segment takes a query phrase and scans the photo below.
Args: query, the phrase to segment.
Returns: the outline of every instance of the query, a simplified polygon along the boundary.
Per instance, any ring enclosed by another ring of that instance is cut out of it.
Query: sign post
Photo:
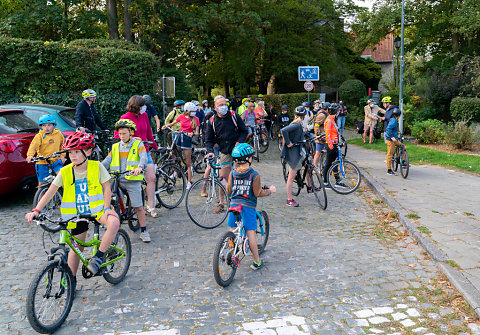
[[[308,103],[310,103],[310,91],[312,91],[314,87],[314,85],[312,81],[307,81],[304,83],[304,87],[305,89],[308,93]]]
[[[305,81],[304,86],[305,89],[308,93],[308,101],[310,104],[310,91],[314,89],[314,85],[312,81],[319,81],[319,67],[317,66],[299,66],[298,69],[298,80],[301,81]]]

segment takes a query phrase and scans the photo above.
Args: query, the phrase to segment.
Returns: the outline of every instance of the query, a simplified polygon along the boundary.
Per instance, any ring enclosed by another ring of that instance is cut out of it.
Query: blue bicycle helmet
[[[175,107],[182,105],[183,105],[186,103],[182,100],[176,100],[173,105]]]
[[[309,102],[303,102],[301,105],[304,107],[310,107],[310,106]]]
[[[249,157],[253,155],[255,153],[251,145],[246,143],[241,143],[237,145],[233,148],[232,154],[232,158],[238,163],[245,163],[247,162]]]
[[[43,116],[39,118],[38,123],[40,127],[43,123],[44,124],[50,123],[56,125],[56,120],[54,116],[50,115],[43,115]]]

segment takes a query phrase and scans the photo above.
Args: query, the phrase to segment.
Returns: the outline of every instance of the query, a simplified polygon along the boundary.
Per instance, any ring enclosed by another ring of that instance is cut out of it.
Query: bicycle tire
[[[281,134],[280,133],[277,139],[278,147],[278,148],[280,152],[282,151],[283,147],[283,143]]]
[[[125,230],[119,229],[115,238],[113,244],[125,252],[125,256],[121,259],[109,265],[105,269],[107,272],[103,274],[104,279],[108,282],[112,284],[117,284],[121,282],[125,277],[129,269],[131,261],[131,242],[129,236]],[[118,257],[120,252],[110,246],[106,253],[105,253],[103,261],[105,262]],[[125,261],[123,268],[118,276],[111,275],[116,267],[119,267],[121,261]],[[123,241],[124,246],[122,246],[120,240],[124,240]]]
[[[130,197],[126,189],[119,189],[121,196],[125,198],[124,202],[126,210],[125,219],[131,231],[136,232],[140,227],[138,216],[137,216],[135,208],[132,207]],[[144,196],[144,192],[142,188],[142,199]]]
[[[75,286],[74,282],[74,278],[68,264],[64,263],[59,267],[60,260],[56,259],[48,262],[36,273],[28,289],[26,303],[26,312],[28,321],[34,330],[40,333],[50,334],[59,329],[69,315],[73,302]],[[50,323],[46,323],[39,317],[45,316],[44,312],[36,308],[37,296],[37,292],[46,288],[47,291],[39,293],[43,302],[47,301],[44,311],[57,311],[57,308],[52,308],[52,304],[63,301],[64,305],[59,317],[54,319]],[[58,286],[58,291],[51,297],[51,290],[55,290],[56,284],[55,279],[59,277]],[[46,282],[41,281],[45,274],[47,274]]]
[[[405,148],[402,147],[400,154],[399,160],[400,162],[400,172],[403,178],[406,179],[408,175],[409,171],[409,159],[408,154]]]
[[[301,190],[303,187],[303,183],[302,176],[305,168],[302,165],[302,168],[296,172],[296,175],[292,185],[292,193],[294,196],[298,196],[299,195]],[[295,184],[296,186],[296,187],[294,186]]]
[[[399,152],[399,148],[395,148],[394,153],[392,157],[392,170],[396,172],[398,169],[400,157]]]
[[[187,213],[192,221],[201,228],[210,229],[216,228],[224,222],[228,214],[227,210],[230,202],[230,198],[227,194],[224,186],[219,181],[214,180],[213,185],[211,178],[201,178],[192,184],[191,188],[187,191],[185,202]],[[222,212],[216,213],[213,212],[222,196],[223,193],[224,204],[224,208]],[[205,197],[201,195],[204,185],[207,196]]]
[[[269,141],[268,134],[265,132],[263,131],[259,133],[259,152],[261,153],[265,153],[268,149],[269,145]]]
[[[157,171],[156,186],[155,192],[157,199],[163,207],[170,209],[176,208],[184,199],[186,191],[186,178],[183,169],[175,163],[168,163],[159,168],[162,170]]]
[[[62,194],[61,187],[54,195],[50,201],[46,204],[42,211],[44,213],[49,217],[54,218],[61,218],[60,207],[63,195]],[[48,190],[51,184],[44,184],[35,192],[33,203],[33,207],[35,208],[40,200],[43,196]]]
[[[289,171],[287,162],[282,158],[281,157],[282,170],[285,183],[286,182],[288,178],[288,171]]]
[[[237,269],[236,263],[232,260],[232,256],[234,252],[236,235],[232,231],[223,232],[217,242],[214,252],[213,259],[213,271],[215,280],[217,284],[223,287],[229,286],[233,280]],[[224,266],[226,270],[230,270],[231,272],[225,278],[221,277],[227,272],[221,270],[221,266]]]
[[[263,253],[266,247],[268,241],[269,235],[269,218],[267,213],[263,210],[257,212],[257,222],[256,237],[257,241],[258,253],[261,254]],[[264,234],[262,236],[260,219],[258,215],[261,215],[262,219],[263,227]]]
[[[342,159],[343,171],[342,175],[339,173],[334,173],[335,169],[339,169],[340,162],[337,159],[328,170],[328,177],[327,179],[330,186],[337,193],[345,195],[354,192],[360,186],[361,180],[361,176],[358,167],[353,163],[349,161]],[[337,178],[339,179],[338,182],[342,182],[347,187],[342,187],[337,184]]]
[[[314,167],[308,171],[311,179],[312,187],[314,195],[320,207],[324,210],[326,210],[328,203],[327,196],[325,188],[323,184],[323,179],[321,174],[318,168]]]

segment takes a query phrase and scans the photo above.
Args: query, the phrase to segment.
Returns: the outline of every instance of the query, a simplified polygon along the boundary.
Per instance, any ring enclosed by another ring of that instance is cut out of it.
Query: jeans
[[[337,120],[337,126],[340,131],[340,134],[343,135],[344,128],[345,124],[345,121],[346,117],[344,116],[339,116]]]

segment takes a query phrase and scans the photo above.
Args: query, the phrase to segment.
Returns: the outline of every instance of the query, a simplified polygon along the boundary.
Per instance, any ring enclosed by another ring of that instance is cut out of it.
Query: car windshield
[[[43,116],[46,115],[50,115],[48,112],[44,111],[37,110],[33,109],[26,109],[24,112],[24,113],[27,117],[31,119],[38,124],[38,120]]]
[[[0,134],[12,134],[20,132],[27,130],[30,130],[30,132],[38,132],[38,124],[26,116],[21,112],[4,112],[0,114]]]
[[[75,127],[75,114],[76,110],[74,109],[67,109],[60,112],[59,113],[60,117],[72,127],[76,128]]]

